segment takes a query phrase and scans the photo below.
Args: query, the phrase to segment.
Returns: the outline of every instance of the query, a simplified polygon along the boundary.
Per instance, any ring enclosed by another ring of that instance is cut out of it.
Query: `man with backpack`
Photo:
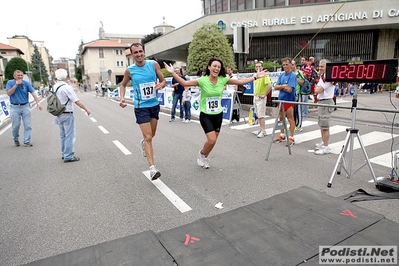
[[[65,163],[72,162],[76,162],[81,159],[78,157],[74,156],[74,145],[76,137],[75,126],[75,121],[73,113],[74,108],[73,103],[77,104],[81,109],[85,110],[88,116],[91,114],[90,110],[86,108],[83,104],[78,98],[72,87],[66,82],[68,78],[68,72],[64,69],[59,69],[55,71],[55,77],[57,80],[56,84],[53,86],[53,90],[57,91],[56,94],[61,104],[65,105],[65,110],[55,118],[55,123],[59,125],[60,130],[61,148],[61,156]]]

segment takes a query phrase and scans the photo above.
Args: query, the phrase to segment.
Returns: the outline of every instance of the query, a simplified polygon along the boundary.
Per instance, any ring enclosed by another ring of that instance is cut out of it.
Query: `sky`
[[[6,1],[2,5],[2,10],[0,26],[0,42],[9,45],[7,38],[17,35],[24,35],[33,41],[43,42],[44,46],[48,49],[51,56],[55,59],[63,57],[74,59],[81,41],[85,43],[99,39],[99,29],[102,23],[105,33],[122,34],[147,35],[153,33],[153,28],[163,22],[163,16],[166,23],[178,28],[202,17],[201,0],[147,0],[141,1],[137,0],[125,1],[120,0],[100,1],[70,0],[57,2],[45,0],[19,0],[17,4],[12,1]]]

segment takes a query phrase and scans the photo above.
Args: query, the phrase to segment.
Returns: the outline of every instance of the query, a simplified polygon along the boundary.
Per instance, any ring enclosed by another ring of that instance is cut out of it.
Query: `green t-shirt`
[[[297,77],[298,78],[302,80],[304,79],[304,75],[302,71],[298,69],[297,69],[295,73]],[[300,90],[301,86],[299,83],[300,82],[297,82],[296,89],[296,94],[298,95],[300,94]]]
[[[265,76],[265,77],[257,79],[254,82],[255,90],[254,88],[255,94],[256,95],[265,95],[265,94],[267,90],[267,85],[272,83],[269,77],[270,76]]]
[[[208,76],[203,76],[198,79],[198,84],[201,89],[200,106],[200,111],[207,114],[220,114],[223,110],[221,104],[222,96],[224,88],[227,83],[229,79],[228,77],[219,76],[216,85],[211,83]]]

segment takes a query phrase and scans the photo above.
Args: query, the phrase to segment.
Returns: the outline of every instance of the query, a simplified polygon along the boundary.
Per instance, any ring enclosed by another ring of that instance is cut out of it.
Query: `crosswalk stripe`
[[[374,131],[363,135],[359,134],[365,147],[383,142],[389,140],[398,136],[399,135],[383,132],[378,131]],[[321,142],[320,129],[319,129],[308,132],[296,132],[294,137],[295,139],[295,143],[298,144],[317,139]],[[392,168],[392,152],[387,153],[369,159],[371,163],[380,165],[385,167]],[[343,137],[342,141],[335,142],[329,144],[330,152],[333,154],[339,154],[345,141],[345,137]],[[246,123],[242,124],[230,126],[231,129],[239,130],[254,129],[252,128],[259,129],[259,124],[250,126]],[[336,125],[331,127],[330,128],[330,135],[346,132],[348,126]],[[269,128],[266,128],[266,133],[271,136],[273,128],[270,128],[270,125],[273,126],[275,122],[275,118],[269,117],[265,122],[266,125],[269,125]],[[361,147],[355,133],[354,133],[353,140],[353,150],[357,150]],[[309,126],[317,125],[317,122],[313,121],[305,120],[302,124],[302,128],[305,128]],[[347,151],[351,147],[347,146]],[[286,126],[289,126],[288,121]],[[345,102],[343,99],[341,103]],[[277,132],[280,130],[276,130],[276,134]]]
[[[362,139],[364,146],[367,146],[383,142],[397,136],[396,134],[392,135],[391,133],[379,132],[374,131],[364,135],[360,135],[361,140]],[[330,152],[335,154],[339,154],[344,144],[345,140],[338,142],[330,144],[329,143]],[[354,137],[353,150],[361,148],[360,147],[360,145],[356,135]],[[347,144],[350,145],[350,143]]]
[[[371,163],[378,164],[389,168],[393,168],[394,167],[394,163],[392,160],[394,152],[389,152],[372,158],[370,160]],[[396,157],[398,157],[397,155]]]
[[[231,129],[240,130],[250,129],[252,128],[259,127],[259,124],[255,125],[248,125],[247,123],[243,123],[245,124],[235,125],[230,127]],[[317,122],[308,120],[306,120],[302,122],[302,127],[310,126],[313,125],[317,124]],[[265,121],[265,125],[272,125],[274,126],[275,121],[275,117],[274,119],[269,119]],[[287,122],[287,126],[289,126],[288,121]],[[273,129],[270,129],[270,133],[271,131]]]
[[[319,138],[320,140],[319,142],[321,142],[321,136],[320,130],[313,130],[315,131],[305,132],[307,133],[298,134],[294,136],[295,140],[295,144],[300,143]],[[336,134],[338,133],[345,132],[347,127],[339,125],[335,125],[335,126],[330,127],[330,135]]]

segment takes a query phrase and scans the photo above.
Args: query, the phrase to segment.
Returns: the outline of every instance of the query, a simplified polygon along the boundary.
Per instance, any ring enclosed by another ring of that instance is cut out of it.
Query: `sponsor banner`
[[[10,114],[9,110],[10,106],[9,96],[7,95],[0,95],[0,108],[1,106],[0,113],[0,125],[2,125],[4,120],[8,118],[9,118]]]

